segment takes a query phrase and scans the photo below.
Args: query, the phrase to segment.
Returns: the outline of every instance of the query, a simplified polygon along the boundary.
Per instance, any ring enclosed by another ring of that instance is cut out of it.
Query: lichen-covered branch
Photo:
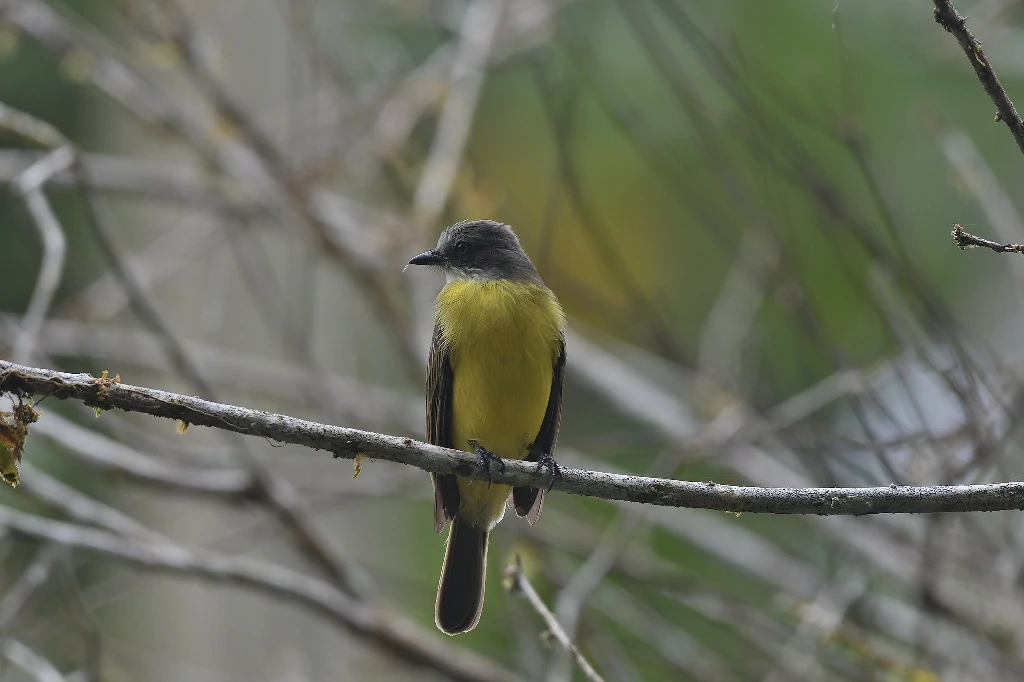
[[[116,409],[137,412],[331,452],[336,457],[351,459],[361,456],[415,466],[429,472],[455,474],[468,478],[518,486],[552,486],[553,490],[602,499],[669,506],[755,513],[841,515],[990,511],[1024,509],[1024,482],[945,486],[892,486],[863,488],[778,488],[724,485],[563,468],[553,482],[548,472],[529,463],[505,460],[505,471],[483,471],[474,455],[405,438],[324,424],[129,384],[112,379],[27,367],[0,360],[0,392],[80,401],[99,410]]]
[[[996,122],[1001,121],[1006,124],[1022,152],[1024,152],[1024,123],[998,79],[980,43],[966,26],[966,18],[960,15],[949,0],[933,0],[935,6],[934,15],[936,22],[954,36],[968,59],[982,85],[997,109]]]

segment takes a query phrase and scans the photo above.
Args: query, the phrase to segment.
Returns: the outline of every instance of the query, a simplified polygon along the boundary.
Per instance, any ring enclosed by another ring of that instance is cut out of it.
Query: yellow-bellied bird
[[[409,264],[433,266],[442,269],[448,281],[436,299],[434,332],[429,357],[426,387],[427,440],[433,444],[476,453],[483,468],[505,467],[498,458],[533,461],[559,474],[552,456],[559,428],[565,360],[564,315],[555,295],[547,288],[510,227],[491,220],[479,220],[454,224],[441,234],[436,247],[411,259]],[[489,532],[503,517],[506,502],[533,525],[541,515],[545,490],[475,481],[451,475],[432,475],[435,496],[434,529],[439,534],[447,521],[451,524],[435,607],[435,622],[440,630],[453,635],[474,629],[482,612]]]

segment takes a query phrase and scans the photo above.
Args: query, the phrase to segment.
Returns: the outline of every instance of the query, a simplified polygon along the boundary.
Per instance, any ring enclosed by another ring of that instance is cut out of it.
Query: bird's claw
[[[500,469],[501,473],[505,473],[506,468],[502,459],[479,444],[476,440],[470,439],[468,442],[477,456],[479,466],[486,472],[488,487],[491,485],[491,462],[495,461]]]
[[[542,468],[546,468],[550,474],[550,481],[546,491],[550,492],[553,487],[555,480],[562,477],[561,468],[552,456],[531,445],[529,449],[530,454],[537,457],[537,472],[539,473]]]

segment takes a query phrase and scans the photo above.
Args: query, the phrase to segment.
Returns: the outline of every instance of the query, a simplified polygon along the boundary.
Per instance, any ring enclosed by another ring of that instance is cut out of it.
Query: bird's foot
[[[561,468],[552,456],[542,451],[538,448],[531,444],[528,448],[531,455],[536,457],[537,467],[538,474],[542,468],[548,469],[551,477],[547,489],[548,493],[553,487],[555,480],[562,477]]]
[[[491,462],[495,461],[500,469],[501,473],[505,473],[505,465],[502,459],[479,444],[476,440],[470,439],[468,442],[477,456],[479,465],[487,474],[488,487],[491,485]]]

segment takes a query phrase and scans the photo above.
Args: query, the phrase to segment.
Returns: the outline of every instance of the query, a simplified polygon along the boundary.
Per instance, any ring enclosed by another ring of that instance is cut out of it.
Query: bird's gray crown
[[[414,264],[434,265],[442,268],[449,279],[508,279],[541,283],[539,275],[510,226],[491,220],[476,220],[456,223],[442,232],[435,248],[413,259]]]

